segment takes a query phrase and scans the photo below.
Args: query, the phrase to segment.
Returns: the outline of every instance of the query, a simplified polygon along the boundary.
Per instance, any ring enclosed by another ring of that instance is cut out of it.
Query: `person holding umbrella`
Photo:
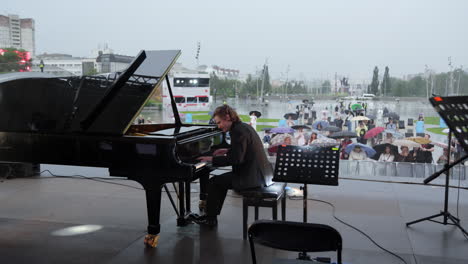
[[[387,162],[393,162],[395,158],[395,156],[392,152],[390,146],[386,146],[388,147],[385,147],[385,151],[381,154],[378,160],[380,163],[380,161]]]
[[[367,127],[365,126],[363,122],[359,122],[359,125],[357,129],[356,130],[358,137],[357,141],[360,143],[365,144],[367,144],[367,139],[364,137],[367,131]]]
[[[368,157],[365,151],[362,150],[360,146],[355,146],[353,150],[349,153],[349,160],[364,160],[368,158]]]
[[[348,152],[347,154],[345,150],[347,146],[353,143],[351,139],[349,138],[351,137],[344,137],[344,138],[341,143],[341,150],[342,148],[340,159],[348,159],[349,157]]]
[[[251,125],[254,129],[256,132],[257,117],[258,119],[261,115],[262,114],[258,111],[252,111],[248,114],[250,115],[250,121],[249,125]]]
[[[411,158],[409,154],[409,148],[406,146],[401,146],[400,151],[401,149],[401,151],[397,157],[395,161],[398,162],[410,162],[411,160]]]

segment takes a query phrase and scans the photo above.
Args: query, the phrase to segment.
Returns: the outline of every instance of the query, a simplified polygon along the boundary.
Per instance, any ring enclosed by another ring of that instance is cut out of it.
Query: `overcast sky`
[[[439,72],[448,70],[448,56],[452,57],[453,66],[465,65],[468,69],[468,1],[404,0],[237,0],[233,1],[213,0],[164,1],[160,0],[78,0],[9,0],[3,2],[0,8],[2,14],[17,14],[24,18],[34,18],[36,25],[36,52],[63,53],[89,57],[92,49],[96,49],[98,44],[107,43],[116,54],[135,55],[142,49],[182,49],[182,55],[178,61],[188,66],[196,66],[195,55],[198,41],[201,41],[200,63],[238,69],[243,73],[252,72],[263,64],[267,58],[271,75],[278,78],[285,75],[287,69],[290,64],[290,77],[302,77],[307,79],[332,78],[336,74],[349,76],[351,80],[370,79],[375,65],[382,71],[388,64],[391,76],[400,76],[424,71],[425,64]]]

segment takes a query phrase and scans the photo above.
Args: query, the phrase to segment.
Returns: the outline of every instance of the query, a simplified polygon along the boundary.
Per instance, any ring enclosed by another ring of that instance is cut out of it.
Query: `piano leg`
[[[188,223],[185,217],[186,215],[185,204],[186,200],[185,197],[186,193],[185,188],[185,182],[179,182],[179,216],[177,219],[177,226],[186,226]]]
[[[148,222],[148,226],[147,230],[149,235],[145,235],[144,244],[149,247],[156,247],[158,243],[159,236],[160,230],[160,215],[161,197],[161,193],[162,186],[160,186],[150,190],[149,189],[145,189],[146,194],[147,206]]]
[[[185,195],[186,207],[186,211],[187,213],[191,213],[191,183],[190,181],[186,181],[185,184],[185,189],[186,193]]]

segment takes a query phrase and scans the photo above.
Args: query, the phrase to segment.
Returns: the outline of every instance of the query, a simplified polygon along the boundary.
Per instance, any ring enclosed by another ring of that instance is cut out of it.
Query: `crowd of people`
[[[300,146],[317,145],[337,145],[341,146],[341,159],[358,160],[367,160],[371,159],[380,162],[395,162],[432,163],[443,164],[449,161],[453,161],[457,155],[457,149],[461,149],[455,140],[450,156],[447,148],[443,146],[443,154],[438,157],[433,157],[435,147],[432,143],[430,134],[426,134],[422,137],[412,137],[404,139],[405,131],[399,131],[398,122],[399,116],[386,108],[379,110],[377,116],[368,114],[369,109],[366,103],[345,106],[341,101],[339,105],[327,107],[320,112],[319,117],[313,105],[301,104],[296,107],[296,113],[285,114],[285,120],[280,121],[279,127],[292,128],[276,133],[274,129],[265,131],[263,142],[267,146],[269,155],[275,155],[278,145],[296,145]],[[416,120],[424,123],[424,117],[421,113]]]

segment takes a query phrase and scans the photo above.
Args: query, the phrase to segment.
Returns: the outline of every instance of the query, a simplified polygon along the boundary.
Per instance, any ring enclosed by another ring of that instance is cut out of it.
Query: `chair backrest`
[[[411,118],[408,118],[408,123],[407,121],[408,126],[413,126],[413,121],[415,121]]]
[[[399,120],[398,123],[398,128],[400,129],[404,129],[405,127],[405,121],[403,120]]]
[[[312,252],[337,251],[337,263],[341,264],[342,238],[339,232],[333,228],[327,225],[319,224],[296,222],[286,221],[259,220],[252,224],[248,231],[249,240],[252,254],[252,259],[254,264],[256,263],[255,251],[254,246],[254,242],[272,248],[290,251],[303,252]]]

